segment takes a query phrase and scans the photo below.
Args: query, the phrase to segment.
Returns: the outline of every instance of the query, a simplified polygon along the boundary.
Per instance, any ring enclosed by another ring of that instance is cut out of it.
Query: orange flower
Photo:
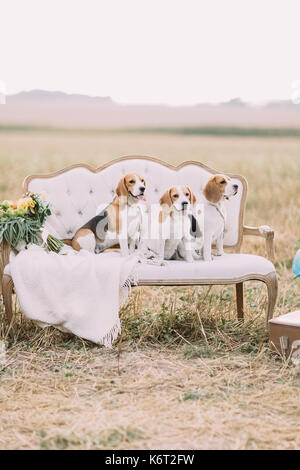
[[[13,209],[17,209],[17,201],[14,201],[13,205]]]

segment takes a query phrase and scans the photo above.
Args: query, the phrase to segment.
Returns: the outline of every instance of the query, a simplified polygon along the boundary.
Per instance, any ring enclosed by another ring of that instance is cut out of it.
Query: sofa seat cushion
[[[199,281],[210,280],[219,281],[227,281],[246,278],[255,279],[257,275],[262,277],[275,272],[275,267],[270,261],[263,257],[249,254],[224,254],[223,256],[215,257],[213,261],[209,262],[205,262],[201,260],[190,263],[183,261],[168,261],[165,266],[160,266],[143,264],[138,267],[138,277],[140,285],[144,284],[155,285],[155,283],[164,284],[172,284],[173,281],[176,284],[195,284]]]
[[[223,256],[217,257],[211,262],[205,262],[201,260],[190,263],[183,261],[167,261],[165,266],[161,266],[146,264],[139,264],[137,270],[138,284],[147,284],[151,285],[160,284],[174,284],[195,284],[204,280],[223,281],[237,280],[246,277],[255,279],[257,275],[262,277],[276,271],[274,265],[264,257],[246,254],[224,254]],[[10,275],[10,266],[6,265],[4,274]]]

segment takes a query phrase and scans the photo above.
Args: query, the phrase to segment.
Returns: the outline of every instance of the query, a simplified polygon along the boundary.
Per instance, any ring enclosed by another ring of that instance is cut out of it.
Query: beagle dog
[[[204,239],[203,235],[204,229],[204,221],[203,212],[198,206],[194,211],[189,214],[191,225],[190,231],[191,239],[191,249],[192,255],[194,260],[199,260],[203,258],[203,247]],[[180,242],[177,248],[176,255],[176,259],[180,260],[181,259],[185,259],[185,247],[184,243]]]
[[[160,231],[159,236],[160,240],[159,259],[176,259],[176,254],[178,246],[180,245],[184,260],[191,263],[193,259],[191,248],[191,221],[189,214],[191,207],[195,205],[196,201],[196,197],[188,186],[173,186],[166,191],[159,200],[161,208],[159,215],[159,227]]]
[[[216,255],[220,256],[224,253],[223,248],[223,243],[226,220],[226,213],[225,200],[229,200],[230,197],[236,195],[238,191],[238,185],[232,183],[230,177],[220,174],[218,174],[211,177],[206,184],[202,193],[202,198],[204,205],[204,230],[203,253],[204,261],[210,261],[213,259],[211,250],[212,244],[216,243]]]
[[[140,236],[142,220],[141,210],[138,206],[138,202],[145,199],[146,180],[141,176],[134,173],[129,173],[119,180],[116,190],[116,196],[111,203],[98,214],[78,229],[70,243],[74,250],[79,251],[83,249],[93,252],[99,253],[118,244],[120,245],[121,256],[127,256],[134,251],[136,246],[140,240]]]

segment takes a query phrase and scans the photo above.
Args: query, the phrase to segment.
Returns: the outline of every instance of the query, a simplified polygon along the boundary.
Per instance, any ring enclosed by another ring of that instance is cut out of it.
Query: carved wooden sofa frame
[[[193,278],[189,277],[184,279],[180,278],[163,279],[150,277],[141,278],[138,286],[159,286],[224,285],[236,285],[237,316],[241,321],[244,317],[243,288],[244,282],[254,280],[261,281],[266,284],[268,294],[267,321],[272,318],[277,298],[278,284],[276,272],[274,267],[270,262],[270,270],[262,274],[251,272],[235,277],[213,278],[209,277]],[[127,156],[112,161],[96,169],[84,164],[73,165],[51,174],[45,175],[33,175],[26,177],[23,183],[23,189],[24,193],[30,190],[35,191],[44,189],[41,185],[43,180],[49,179],[75,171],[87,171],[95,174],[99,174],[113,166],[119,166],[118,174],[133,170],[132,165],[142,162],[146,169],[148,165],[159,165],[172,171],[174,175],[179,173],[184,169],[191,167],[193,172],[199,167],[207,176],[221,172],[195,161],[185,162],[176,167],[151,157]],[[235,243],[226,243],[226,235],[224,247],[228,247],[235,253],[240,253],[240,251],[244,236],[253,236],[265,238],[267,256],[269,260],[274,260],[274,231],[267,226],[257,228],[244,225],[244,215],[247,192],[247,182],[244,176],[229,174],[228,176],[237,181],[240,187],[240,196],[239,211],[237,221],[237,235]],[[13,315],[12,296],[14,287],[12,278],[5,268],[9,263],[11,246],[4,240],[1,247],[0,266],[0,277],[2,288],[2,294],[6,317],[11,328],[13,321]],[[71,231],[62,234],[62,238],[71,238]],[[40,182],[40,186],[31,183]],[[114,190],[110,189],[110,198]],[[115,187],[116,179],[111,184]],[[190,184],[186,179],[183,183]],[[257,257],[267,262],[265,258]],[[165,188],[169,186],[166,181]],[[143,167],[138,171],[143,172]],[[161,192],[156,189],[157,194]],[[192,187],[193,192],[196,189]]]

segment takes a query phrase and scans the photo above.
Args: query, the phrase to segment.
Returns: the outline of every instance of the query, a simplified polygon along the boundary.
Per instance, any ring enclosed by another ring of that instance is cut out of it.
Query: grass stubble
[[[237,322],[234,289],[230,287],[134,288],[128,304],[120,311],[123,333],[119,372],[117,343],[110,351],[51,328],[42,330],[21,315],[16,301],[15,336],[13,340],[6,339],[1,308],[1,337],[8,344],[6,359],[0,366],[0,449],[291,449],[300,448],[300,368],[286,359],[275,356],[268,348],[268,335],[265,326],[266,290],[260,282],[246,283],[245,296],[246,318],[244,323]],[[80,161],[97,166],[115,157],[137,153],[158,157],[176,165],[185,160],[199,160],[222,171],[243,174],[249,181],[249,191],[245,222],[250,225],[270,224],[276,231],[276,267],[281,281],[275,316],[300,308],[300,283],[291,275],[291,263],[299,242],[300,212],[300,140],[289,138],[219,137],[124,134],[81,135],[58,133],[3,132],[0,137],[0,199],[20,196],[22,180],[27,173],[46,173]],[[256,238],[248,238],[242,251],[264,255],[264,242]]]

